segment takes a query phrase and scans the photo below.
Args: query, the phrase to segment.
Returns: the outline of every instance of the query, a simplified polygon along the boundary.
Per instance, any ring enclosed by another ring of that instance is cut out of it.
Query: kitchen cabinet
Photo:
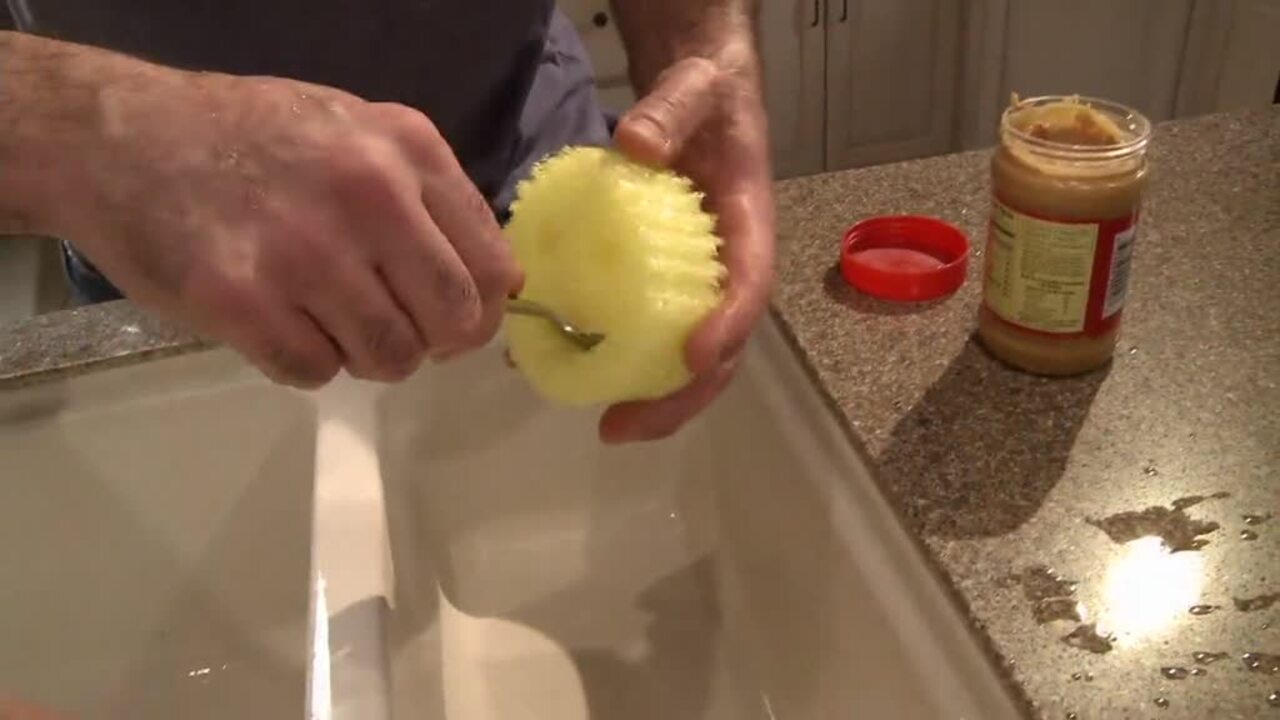
[[[1157,122],[1180,117],[1272,103],[1280,72],[1280,0],[1085,0],[1029,3],[1010,0],[969,0],[966,11],[966,31],[962,53],[961,98],[957,149],[986,146],[994,141],[1000,113],[1014,90],[1024,96],[1054,93],[1075,93],[1105,97],[1133,106]]]
[[[970,24],[960,84],[965,99],[958,144],[968,149],[994,143],[1000,114],[1014,91],[1023,96],[1070,93],[1108,98],[1134,107],[1156,122],[1173,117],[1186,36],[1196,0],[1087,0],[1029,3],[1006,0],[972,0],[968,8]]]
[[[1155,121],[1272,102],[1280,70],[1280,0],[1040,0],[761,0],[760,45],[765,68],[765,89],[776,175],[789,177],[988,146],[995,141],[1000,114],[1015,91],[1024,96],[1072,93],[1104,97],[1136,107]],[[634,101],[627,84],[625,52],[608,15],[609,0],[561,0],[583,35],[599,69],[601,94],[616,108]]]
[[[943,153],[951,149],[955,117],[956,65],[960,25],[960,4],[952,0],[828,0],[826,17],[827,169],[839,169]]]
[[[558,7],[571,21],[587,48],[596,74],[596,88],[602,104],[607,110],[622,112],[635,102],[627,70],[627,57],[620,37],[618,33],[609,0],[559,0]]]
[[[1193,115],[1207,112],[1231,110],[1275,102],[1280,91],[1280,27],[1280,0],[1197,0],[1188,34],[1184,70],[1180,78],[1176,109],[1177,115]]]
[[[764,88],[769,117],[775,175],[781,177],[792,177],[820,172],[825,169],[826,89],[825,85],[826,43],[825,0],[774,0],[763,3],[760,20],[760,44],[765,66]]]

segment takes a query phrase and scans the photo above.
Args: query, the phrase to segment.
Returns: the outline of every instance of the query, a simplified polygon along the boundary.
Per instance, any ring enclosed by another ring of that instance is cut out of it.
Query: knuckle
[[[278,344],[267,344],[260,367],[267,376],[277,383],[304,389],[313,389],[324,385],[334,378],[340,369],[341,365],[337,358],[327,354],[306,353]]]
[[[443,140],[443,136],[433,121],[426,115],[420,111],[405,105],[396,103],[386,103],[382,107],[388,121],[392,123],[399,133],[427,141]]]
[[[362,324],[361,330],[362,336],[361,340],[367,352],[377,363],[376,372],[394,379],[402,379],[415,370],[424,352],[424,348],[417,336],[402,319],[383,316],[367,318]]]
[[[683,60],[678,67],[691,76],[699,79],[706,80],[714,79],[720,71],[720,66],[710,59],[703,57],[691,57]]]
[[[438,262],[433,269],[433,288],[439,299],[464,328],[478,323],[482,310],[482,304],[479,289],[472,278],[450,263]]]
[[[428,116],[416,109],[397,103],[380,103],[377,108],[378,116],[392,139],[411,152],[412,157],[429,169],[441,164],[451,155],[447,141],[438,127]]]
[[[468,184],[466,194],[466,203],[467,211],[474,216],[484,225],[489,227],[495,235],[499,232],[493,210],[486,199],[475,185]]]
[[[384,201],[397,195],[400,183],[392,158],[392,150],[380,141],[364,138],[341,141],[334,150],[331,167],[333,183],[338,193],[344,196]]]
[[[479,263],[472,271],[472,276],[481,300],[485,302],[504,300],[518,291],[523,282],[523,274],[506,248],[498,245],[490,256]]]

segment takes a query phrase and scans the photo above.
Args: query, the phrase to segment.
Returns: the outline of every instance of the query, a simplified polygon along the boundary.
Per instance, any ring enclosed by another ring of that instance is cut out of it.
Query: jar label
[[[995,200],[988,238],[984,277],[984,303],[998,318],[1023,329],[1059,336],[1093,336],[1105,333],[1117,324],[1127,293],[1130,266],[1136,231],[1136,216],[1112,220],[1085,222],[1062,222],[1022,214]]]

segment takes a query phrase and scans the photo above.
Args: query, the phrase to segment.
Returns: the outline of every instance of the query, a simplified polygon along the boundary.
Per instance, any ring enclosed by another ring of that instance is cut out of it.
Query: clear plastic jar
[[[1014,367],[1042,375],[1074,375],[1104,366],[1114,354],[1127,292],[1142,193],[1147,177],[1146,151],[1151,132],[1150,122],[1138,112],[1118,104],[1091,98],[1053,96],[1014,101],[1002,116],[999,147],[992,160],[993,205],[983,274],[984,292],[978,327],[979,337],[992,354]]]

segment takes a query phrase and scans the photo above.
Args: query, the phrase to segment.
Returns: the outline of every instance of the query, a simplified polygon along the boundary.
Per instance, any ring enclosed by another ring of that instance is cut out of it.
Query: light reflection
[[[1131,644],[1167,629],[1186,616],[1189,608],[1199,600],[1203,585],[1204,558],[1201,552],[1191,551],[1171,553],[1159,537],[1148,536],[1127,543],[1108,569],[1103,590],[1104,606],[1100,614],[1100,625],[1115,636],[1118,644]]]

